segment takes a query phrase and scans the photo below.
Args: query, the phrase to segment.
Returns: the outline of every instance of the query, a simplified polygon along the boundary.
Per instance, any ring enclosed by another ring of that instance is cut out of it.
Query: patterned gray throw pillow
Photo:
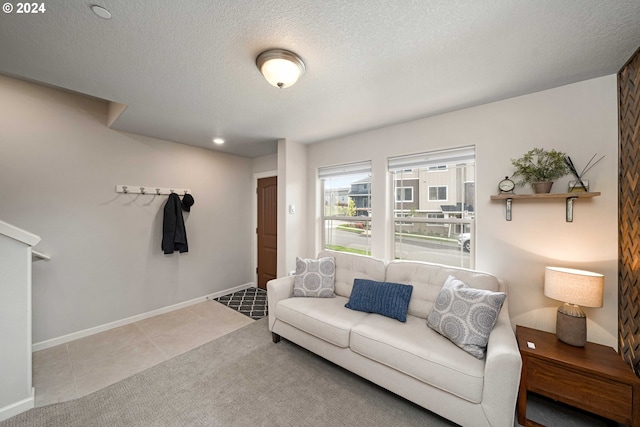
[[[436,300],[432,311],[429,315],[427,321],[429,326],[478,359],[484,358],[489,336],[495,324],[501,308],[506,298],[506,293],[470,288],[461,281],[452,276],[449,276]]]
[[[304,259],[296,257],[296,274],[294,282],[293,297],[313,297],[328,298],[335,297],[335,259],[331,257],[316,259]]]

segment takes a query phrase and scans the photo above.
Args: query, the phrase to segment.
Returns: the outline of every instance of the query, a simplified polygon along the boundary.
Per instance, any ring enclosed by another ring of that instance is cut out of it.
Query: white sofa
[[[283,337],[427,409],[463,426],[513,426],[521,367],[521,359],[505,301],[490,336],[484,360],[475,358],[429,327],[426,320],[446,279],[450,274],[473,288],[507,292],[504,283],[489,274],[476,271],[420,262],[406,261],[392,261],[388,263],[374,258],[332,251],[323,251],[317,257],[334,257],[336,266],[335,281],[336,298],[318,298],[292,297],[294,275],[268,281],[269,328],[276,343]],[[406,323],[381,315],[345,309],[355,278],[367,279],[413,285]]]

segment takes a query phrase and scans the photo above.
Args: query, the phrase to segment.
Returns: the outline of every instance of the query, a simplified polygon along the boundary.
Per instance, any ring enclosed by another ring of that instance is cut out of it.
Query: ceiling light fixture
[[[92,5],[94,6],[91,6],[92,11],[98,16],[104,19],[110,19],[112,16],[110,12],[106,9],[102,7],[97,5]]]
[[[224,139],[220,138],[213,138],[212,140],[215,144],[220,145],[224,144]]]
[[[256,59],[256,64],[258,68],[264,76],[267,81],[274,86],[281,88],[286,88],[293,85],[305,71],[305,64],[299,56],[292,52],[282,49],[271,49],[260,53]]]

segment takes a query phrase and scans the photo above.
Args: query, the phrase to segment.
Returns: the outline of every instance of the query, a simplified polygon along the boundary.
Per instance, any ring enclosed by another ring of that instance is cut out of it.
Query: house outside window
[[[372,212],[371,207],[371,162],[362,162],[358,163],[319,168],[318,173],[322,189],[323,247],[327,249],[371,255],[371,229],[370,224]]]
[[[389,159],[389,171],[393,178],[394,258],[426,261],[468,268],[474,268],[474,256],[473,239],[475,228],[474,214],[475,196],[475,148],[470,146],[459,148],[421,153]],[[405,188],[412,188],[412,201],[405,200]],[[464,241],[471,241],[469,252],[465,248]]]
[[[429,201],[446,201],[447,199],[447,186],[429,186],[428,189],[428,193]]]
[[[353,200],[355,207],[355,216],[370,216],[371,185],[371,176],[369,173],[366,177],[351,183],[348,195]]]
[[[396,187],[396,202],[413,202],[413,187]]]

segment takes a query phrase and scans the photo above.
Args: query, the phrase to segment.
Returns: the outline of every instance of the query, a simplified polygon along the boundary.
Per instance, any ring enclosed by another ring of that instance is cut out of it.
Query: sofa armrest
[[[269,323],[269,330],[272,331],[276,319],[275,312],[277,304],[280,300],[289,298],[292,296],[295,276],[286,276],[281,278],[273,279],[267,282],[268,315]]]
[[[489,338],[486,355],[482,406],[485,413],[492,426],[513,426],[517,398],[521,373],[522,361],[517,342],[511,324],[508,312],[507,300],[502,308],[495,326]]]

